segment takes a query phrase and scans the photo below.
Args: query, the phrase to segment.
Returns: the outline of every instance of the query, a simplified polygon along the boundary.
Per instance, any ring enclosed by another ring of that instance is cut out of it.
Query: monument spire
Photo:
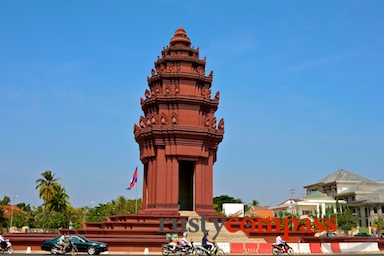
[[[200,214],[213,215],[217,214],[213,208],[213,166],[216,161],[216,156],[218,145],[223,139],[224,131],[224,118],[217,122],[215,114],[219,103],[220,95],[217,91],[214,97],[211,97],[211,87],[213,76],[213,70],[206,76],[205,71],[206,59],[199,59],[199,48],[195,49],[191,46],[191,42],[183,28],[179,27],[171,38],[169,46],[164,47],[154,64],[151,75],[147,77],[148,88],[144,93],[144,98],[140,98],[143,114],[139,120],[139,125],[134,124],[134,135],[140,149],[140,159],[144,166],[143,199],[143,212],[149,214],[179,215],[178,210],[195,211]]]

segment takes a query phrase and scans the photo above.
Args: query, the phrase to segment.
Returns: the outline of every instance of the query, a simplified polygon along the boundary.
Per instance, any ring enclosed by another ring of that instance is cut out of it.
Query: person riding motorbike
[[[69,241],[70,240],[66,238],[66,233],[63,233],[59,239],[58,245],[62,247],[63,252],[65,252],[67,247],[68,247]]]
[[[278,236],[276,238],[276,245],[280,247],[281,249],[285,250],[285,246],[286,242],[282,239],[280,234],[278,234]]]
[[[3,236],[3,232],[0,232],[0,250],[5,250],[7,246],[7,244]]]
[[[181,240],[181,245],[186,251],[190,249],[189,248],[191,245],[189,241],[187,239],[188,233],[186,232],[183,233],[183,238]]]
[[[174,252],[179,245],[179,242],[177,237],[177,233],[175,238],[173,235],[169,234],[167,234],[168,245],[172,248],[172,252],[173,250]]]
[[[208,236],[208,232],[205,232],[203,237],[202,240],[202,247],[203,247],[209,251],[211,251],[212,247],[212,245],[210,244],[208,244],[208,242],[210,243],[214,243],[214,241],[210,241],[207,237]]]

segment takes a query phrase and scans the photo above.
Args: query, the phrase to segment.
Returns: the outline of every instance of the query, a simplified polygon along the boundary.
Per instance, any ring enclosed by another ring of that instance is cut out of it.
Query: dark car
[[[337,237],[337,235],[338,234],[329,232],[324,234],[323,233],[322,237]]]
[[[79,252],[86,252],[90,255],[97,255],[101,253],[102,252],[108,251],[108,246],[106,243],[93,241],[88,240],[86,237],[79,235],[66,235],[66,239],[70,239],[77,248]],[[58,243],[61,236],[58,236],[50,240],[44,240],[42,246],[41,244],[41,249],[45,251],[51,251],[51,250],[54,245]]]
[[[367,237],[371,237],[371,235],[370,235],[365,232],[360,232],[356,234],[353,236]]]

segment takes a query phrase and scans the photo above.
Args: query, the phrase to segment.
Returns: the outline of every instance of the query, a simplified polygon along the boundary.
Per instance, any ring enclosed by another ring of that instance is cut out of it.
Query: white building
[[[230,217],[244,217],[244,204],[238,203],[223,203],[222,207],[223,213],[224,211],[225,216]]]
[[[336,200],[318,191],[314,191],[300,199],[290,199],[276,206],[268,208],[274,211],[275,216],[278,217],[280,211],[285,211],[289,213],[295,214],[299,214],[301,218],[307,218],[310,214],[321,213],[323,217],[328,207],[332,207],[336,211]],[[343,200],[339,200],[340,206],[347,203]]]
[[[352,213],[357,215],[359,219],[359,226],[371,228],[373,220],[377,218],[380,215],[384,214],[384,182],[376,182],[365,178],[348,171],[341,169],[327,176],[318,182],[304,187],[307,191],[307,195],[317,191],[322,192],[335,199],[346,201]]]

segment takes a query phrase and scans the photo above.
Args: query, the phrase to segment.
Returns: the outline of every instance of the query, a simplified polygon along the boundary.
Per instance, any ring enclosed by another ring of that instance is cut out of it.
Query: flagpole
[[[131,190],[136,184],[136,193],[135,208],[135,214],[137,214],[137,196],[138,192],[137,191],[137,186],[139,186],[135,183],[137,183],[138,177],[138,165],[135,170],[129,186],[127,189],[127,190]]]
[[[137,196],[138,192],[137,191],[137,187],[138,187],[136,183],[136,195],[135,208],[135,214],[137,214]]]

